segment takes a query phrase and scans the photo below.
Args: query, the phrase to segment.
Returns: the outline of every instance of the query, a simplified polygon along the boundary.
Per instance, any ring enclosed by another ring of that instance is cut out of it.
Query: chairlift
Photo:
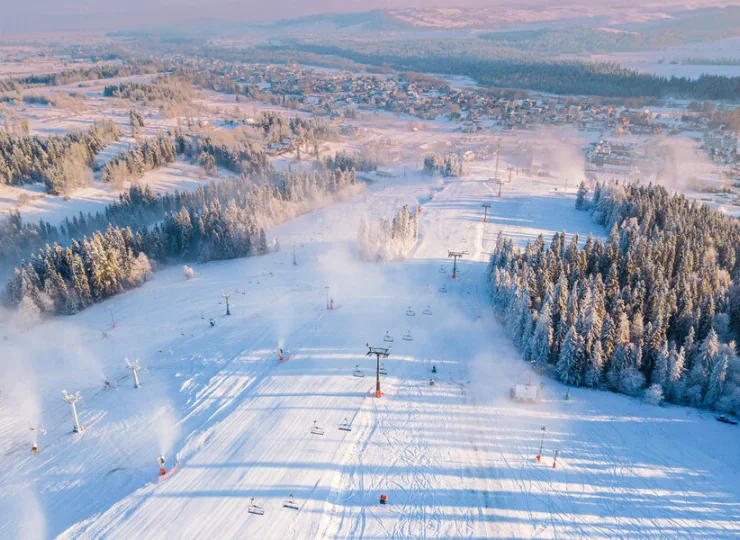
[[[446,271],[443,264],[442,266],[441,264],[439,271],[439,273],[446,273]]]
[[[406,312],[406,315],[409,316],[414,316],[416,315],[415,311],[411,309],[411,307],[410,305]]]
[[[310,431],[311,434],[318,435],[324,435],[324,429],[317,424],[317,421],[314,421],[313,425]]]
[[[363,372],[360,370],[359,365],[357,365],[355,371],[354,369],[353,376],[356,377],[363,377],[365,376]]]
[[[389,331],[386,331],[385,335],[383,339],[385,342],[389,342],[390,343],[394,342],[394,338],[389,334]]]
[[[349,423],[348,419],[345,417],[342,423],[340,424],[338,429],[344,431],[351,431],[351,426]]]
[[[430,286],[428,285],[426,285],[424,290],[425,294],[431,294],[432,292],[432,290]]]
[[[412,338],[411,330],[410,330],[403,336],[403,340],[408,341],[413,341],[413,336]]]
[[[264,515],[264,509],[262,506],[255,504],[254,499],[255,498],[251,498],[250,503],[248,507],[248,513],[249,513],[261,516]]]
[[[435,382],[433,378],[431,378],[429,384],[430,386],[434,386],[435,384]]]
[[[439,292],[443,293],[447,293],[447,291],[446,284],[443,284],[442,287],[439,288]]]
[[[423,312],[424,315],[432,315],[432,311],[430,306],[429,304]]]
[[[296,510],[300,510],[298,504],[295,502],[294,495],[290,494],[288,499],[283,502],[283,507],[292,509]]]
[[[387,371],[384,365],[384,363],[381,363],[379,370],[379,373],[383,375],[387,375]]]
[[[435,374],[437,373],[436,365],[433,365],[432,369],[432,373]]]

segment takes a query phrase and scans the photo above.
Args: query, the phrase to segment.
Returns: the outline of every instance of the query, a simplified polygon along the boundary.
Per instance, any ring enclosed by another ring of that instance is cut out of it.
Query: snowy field
[[[574,211],[575,185],[564,195],[560,179],[516,177],[497,198],[497,186],[489,185],[492,163],[476,163],[467,177],[446,182],[412,173],[377,183],[361,195],[278,226],[268,234],[280,240],[282,251],[264,256],[195,266],[196,279],[186,280],[179,265],[158,272],[149,283],[75,315],[28,327],[15,320],[0,326],[4,355],[0,392],[0,538],[488,538],[734,538],[740,535],[740,477],[737,427],[717,423],[711,415],[693,409],[649,406],[623,395],[574,389],[566,402],[564,386],[543,378],[545,399],[537,405],[517,405],[508,400],[509,386],[531,376],[491,313],[485,285],[485,263],[500,230],[522,245],[543,231],[548,242],[555,231],[604,234],[585,213]],[[421,205],[419,242],[406,262],[378,264],[358,261],[354,244],[359,216],[388,217],[404,204]],[[365,344],[381,347],[386,330],[395,338],[382,380],[383,398],[374,399],[374,359],[367,358]],[[86,432],[75,436],[69,406],[61,400],[62,389],[83,394],[78,414]],[[142,360],[141,387],[135,390],[122,358]],[[454,281],[446,250],[467,250]],[[163,482],[157,482],[160,453],[177,469]],[[543,425],[547,428],[541,464],[535,461]],[[231,293],[231,316],[226,316],[221,292]],[[265,508],[263,516],[247,513],[251,500]],[[492,203],[487,224],[481,222],[483,201]],[[327,285],[337,310],[325,310]],[[276,358],[279,345],[292,355],[283,363]],[[314,420],[326,430],[323,436],[309,433]],[[298,510],[281,506],[293,494]],[[346,417],[353,431],[337,429]],[[119,389],[102,389],[105,377]],[[388,505],[378,505],[380,494],[388,495]],[[41,447],[38,455],[29,452],[34,441]],[[435,385],[430,386],[432,366],[436,366]],[[366,377],[352,377],[357,365]]]
[[[631,52],[593,55],[589,56],[591,60],[602,62],[616,62],[627,68],[633,69],[640,72],[650,73],[665,77],[686,77],[690,79],[696,79],[703,74],[733,77],[740,76],[740,66],[722,65],[681,65],[680,59],[686,57],[697,57],[715,60],[722,58],[740,59],[740,38],[730,38],[707,43],[694,43],[673,47],[660,51]],[[675,60],[680,63],[671,64]]]

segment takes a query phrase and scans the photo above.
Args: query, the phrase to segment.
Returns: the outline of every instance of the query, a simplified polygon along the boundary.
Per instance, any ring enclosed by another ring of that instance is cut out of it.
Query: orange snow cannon
[[[381,505],[382,503],[383,505],[387,504],[387,497],[385,494],[381,494],[379,501]]]
[[[283,351],[283,350],[281,347],[279,350],[279,360],[282,361],[284,360]]]

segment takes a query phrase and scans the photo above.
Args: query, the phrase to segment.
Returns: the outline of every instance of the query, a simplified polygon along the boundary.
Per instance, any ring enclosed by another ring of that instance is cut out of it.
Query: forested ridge
[[[565,233],[555,234],[548,246],[542,235],[522,250],[500,235],[490,261],[490,277],[494,304],[524,358],[553,371],[561,381],[573,386],[604,387],[631,395],[643,394],[651,402],[667,401],[728,411],[740,411],[740,369],[735,340],[740,329],[740,259],[740,224],[717,211],[656,186],[597,185],[592,202],[585,199],[583,186],[576,205],[593,213],[594,220],[611,232],[605,242],[590,236],[582,247],[576,234],[568,242]]]

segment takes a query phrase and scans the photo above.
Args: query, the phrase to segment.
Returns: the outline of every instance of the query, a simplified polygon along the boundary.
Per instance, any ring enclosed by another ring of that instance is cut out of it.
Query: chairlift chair
[[[283,502],[283,507],[292,509],[296,510],[300,510],[298,504],[295,502],[294,495],[290,494],[288,499]]]
[[[403,336],[403,340],[408,341],[413,341],[413,336],[412,338],[411,330],[410,330]]]
[[[353,376],[356,377],[363,377],[365,376],[363,372],[360,370],[359,365],[357,365],[355,371],[354,369]]]
[[[386,331],[385,335],[383,339],[385,342],[389,342],[390,343],[394,342],[394,338],[389,334],[389,331]]]
[[[313,425],[310,431],[311,434],[318,435],[324,435],[324,429],[317,424],[317,421],[314,421]]]
[[[342,423],[340,424],[338,429],[344,431],[351,431],[351,426],[349,423],[348,419],[345,417]]]
[[[381,363],[379,370],[379,373],[383,375],[387,375],[387,371],[384,365],[384,363]]]
[[[447,293],[447,291],[446,284],[443,284],[441,288],[440,286],[439,292],[443,293]]]
[[[248,513],[249,513],[261,516],[264,515],[264,509],[262,506],[255,504],[254,499],[255,498],[251,498],[250,503],[248,507]]]
[[[406,312],[406,315],[409,316],[415,316],[415,311],[411,309],[411,307],[410,305]]]
[[[424,315],[432,315],[432,313],[430,305],[429,304],[423,312]]]
[[[446,273],[446,271],[443,265],[441,265],[439,271],[439,273]]]

